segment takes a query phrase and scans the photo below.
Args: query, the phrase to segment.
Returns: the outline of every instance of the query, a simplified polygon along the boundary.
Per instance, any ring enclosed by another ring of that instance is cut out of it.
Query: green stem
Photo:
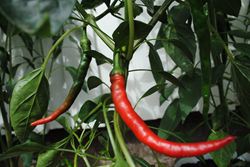
[[[73,28],[68,30],[63,34],[62,35],[54,44],[50,49],[46,57],[45,58],[44,62],[41,67],[42,71],[45,71],[47,65],[49,60],[51,57],[54,51],[61,42],[71,33],[76,30],[77,30],[83,26],[76,26],[78,27],[73,27]]]
[[[159,18],[166,10],[174,0],[165,0],[161,6],[157,11],[149,22],[149,23],[147,24],[151,26],[151,30],[153,29],[156,23],[157,23]],[[142,38],[135,42],[135,46],[133,47],[135,48],[134,52],[146,38],[148,34],[146,35]]]
[[[122,66],[121,57],[120,59],[121,54],[120,56],[120,51],[115,51],[113,61],[113,68],[111,73],[112,75],[115,74],[120,74],[124,75],[124,68]]]
[[[74,156],[74,167],[78,167],[78,155],[76,153]]]
[[[120,118],[119,120],[119,116],[117,112],[114,112],[114,128],[117,140],[122,152],[123,152],[124,155],[126,159],[129,166],[131,167],[135,167],[135,165],[131,156],[130,155],[130,154],[127,148],[121,132],[121,130],[119,122]]]
[[[96,23],[94,16],[91,15],[86,12],[78,1],[76,3],[76,7],[77,11],[81,14],[87,23],[88,24],[90,25],[95,32],[103,41],[111,50],[114,50],[115,46],[114,43],[110,37],[102,31],[100,29]]]
[[[127,53],[126,58],[127,60],[131,60],[133,53],[134,39],[135,33],[134,26],[134,22],[133,5],[133,1],[131,0],[125,0],[125,6],[128,20],[129,26],[129,39],[127,49]]]
[[[115,7],[115,5],[118,1],[119,0],[114,0],[108,9],[106,10],[102,13],[96,17],[96,19],[97,21],[101,19],[107,15],[107,14],[120,8],[123,6],[123,3],[121,3]]]
[[[103,41],[112,51],[115,49],[115,45],[111,37],[110,37],[99,28],[93,16],[89,15],[91,16],[88,16],[87,20],[89,24],[95,32]]]
[[[119,156],[119,152],[116,144],[114,138],[109,122],[107,114],[108,108],[107,109],[105,105],[103,105],[103,114],[105,123],[108,133],[112,147],[114,151],[115,156]]]

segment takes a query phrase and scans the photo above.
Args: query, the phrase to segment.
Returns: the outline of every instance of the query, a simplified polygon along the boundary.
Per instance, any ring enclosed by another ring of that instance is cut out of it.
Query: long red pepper
[[[84,25],[83,30],[83,35],[81,41],[81,45],[82,53],[80,63],[78,67],[76,78],[76,79],[71,87],[69,92],[67,96],[64,100],[62,104],[53,112],[47,117],[37,120],[31,123],[31,126],[36,126],[42,124],[44,124],[50,122],[54,120],[59,116],[68,110],[71,106],[80,92],[85,78],[91,61],[91,57],[88,55],[88,51],[90,51],[90,42],[87,36],[86,32],[86,28]]]
[[[202,142],[188,143],[181,143],[168,141],[161,138],[151,131],[141,118],[140,118],[134,110],[127,97],[125,86],[125,80],[123,75],[118,73],[111,74],[111,92],[116,111],[117,111],[122,119],[125,123],[132,131],[138,139],[138,140],[147,145],[157,152],[173,157],[186,157],[197,156],[205,154],[219,149],[232,142],[236,138],[233,136],[229,136],[222,139]]]

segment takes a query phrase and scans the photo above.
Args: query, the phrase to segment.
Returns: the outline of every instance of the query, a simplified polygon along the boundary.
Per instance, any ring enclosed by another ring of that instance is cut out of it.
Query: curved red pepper
[[[119,74],[111,74],[111,92],[116,111],[117,111],[122,119],[125,123],[132,131],[138,139],[138,140],[147,145],[157,152],[165,154],[172,157],[186,157],[197,156],[211,152],[219,149],[228,144],[232,142],[236,138],[233,136],[229,136],[222,139],[203,142],[187,143],[180,143],[168,141],[161,138],[152,132],[144,122],[137,114],[134,110],[127,97],[125,86],[125,80],[123,75]]]

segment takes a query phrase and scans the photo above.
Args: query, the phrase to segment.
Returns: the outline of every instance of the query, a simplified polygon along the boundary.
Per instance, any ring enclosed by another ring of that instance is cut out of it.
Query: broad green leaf
[[[135,18],[140,15],[143,11],[143,8],[136,4],[133,5],[133,10],[134,18]]]
[[[87,53],[88,54],[92,57],[96,59],[97,65],[101,65],[105,63],[112,64],[113,62],[111,59],[105,56],[99,52],[95,51],[96,50],[92,50]]]
[[[17,145],[13,146],[6,151],[6,152],[0,154],[0,161],[14,157],[16,157],[24,153],[31,153],[38,152],[42,151],[46,149],[46,146],[43,145],[35,142],[29,141],[25,141],[27,142]]]
[[[58,156],[60,152],[57,150],[48,150],[40,154],[39,155],[37,161],[36,167],[55,167],[58,162],[57,158],[59,158]]]
[[[232,143],[226,146],[221,149],[211,153],[210,154],[212,157],[214,161],[218,167],[228,167],[232,158],[233,155],[236,150],[236,146],[235,142]],[[221,139],[222,138],[226,136],[226,134],[224,132],[220,131],[221,132],[211,133],[208,139],[211,140]]]
[[[166,86],[163,91],[161,91],[160,101],[160,105],[162,105],[168,98],[173,92],[176,88],[176,86],[174,85],[170,85],[172,86]]]
[[[148,11],[151,11],[149,12],[154,13],[154,0],[141,0],[143,4],[147,7]]]
[[[90,76],[87,81],[87,83],[89,90],[93,89],[97,87],[103,83],[98,77],[94,76]]]
[[[189,18],[190,20],[191,14],[189,9],[186,5],[180,4],[176,6],[175,6],[172,8],[171,9],[169,13],[169,14],[173,20],[174,23],[177,24],[181,24],[186,23]]]
[[[208,17],[205,13],[203,9],[203,2],[199,0],[191,0],[187,1],[189,2],[191,10],[193,21],[195,33],[196,33],[199,47],[199,54],[201,67],[202,75],[202,87],[203,107],[203,114],[205,119],[207,120],[207,116],[209,109],[210,103],[210,99],[211,79],[211,62],[210,57],[211,45],[210,32],[208,26]]]
[[[190,26],[183,24],[182,26],[187,28],[178,28],[183,30],[179,31],[175,28],[179,26],[178,25],[174,25],[173,22],[166,25],[162,25],[160,31],[163,31],[159,34],[158,38],[162,39],[162,38],[166,40],[161,40],[163,46],[165,50],[178,67],[179,67],[184,71],[188,73],[192,73],[193,69],[193,64],[191,60],[190,59],[190,55],[189,53],[195,53],[196,48],[192,46],[195,46],[195,42],[194,35],[192,31]],[[186,41],[184,45],[182,46],[186,45],[184,50],[183,47],[176,46],[172,41],[175,41]],[[188,55],[187,52],[185,52],[186,48],[190,48],[189,49]],[[184,37],[188,39],[183,39]],[[193,59],[194,57],[196,55],[193,55]],[[186,31],[181,31],[184,30]]]
[[[221,11],[226,14],[232,15],[237,17],[239,13],[239,11],[241,7],[241,0],[215,0],[214,3],[214,7],[219,11]]]
[[[241,54],[245,54],[245,55],[250,57],[250,44],[244,43],[235,43],[234,46],[238,52],[239,51]]]
[[[173,131],[177,126],[180,123],[182,115],[181,117],[181,115],[179,99],[175,99],[167,108],[165,111],[164,115],[161,120],[159,128],[165,130],[169,131]],[[158,130],[158,135],[162,138],[168,138],[169,136],[169,135],[160,130]]]
[[[61,158],[59,154],[60,154],[60,150],[59,152],[58,148],[63,147],[69,142],[70,138],[71,137],[69,137],[62,139],[63,140],[57,142],[50,146],[45,150],[43,151],[44,150],[39,151],[41,152],[38,156],[36,167],[53,167],[57,165],[59,161],[60,157]]]
[[[147,43],[149,47],[150,48],[148,58],[149,56],[149,61],[152,72],[154,79],[157,84],[163,84],[165,81],[163,77],[158,73],[164,71],[164,69],[159,55],[151,43]]]
[[[158,73],[160,73],[161,76],[162,74],[162,77],[166,80],[179,87],[183,87],[183,85],[181,81],[173,75],[171,73],[164,71]]]
[[[1,0],[0,11],[10,22],[18,27],[25,32],[30,34],[37,33],[45,35],[56,34],[61,27],[71,14],[73,7],[75,3],[75,0],[45,0],[47,1],[41,0],[32,1],[22,0]]]
[[[250,114],[249,110],[250,106],[249,100],[250,94],[250,57],[248,56],[242,55],[237,55],[232,63],[231,68],[233,83],[239,100],[241,105],[242,113],[244,117],[245,120],[250,121]]]
[[[240,29],[235,29],[237,30],[232,30],[228,32],[228,34],[233,35],[233,36],[242,38],[246,39],[250,39],[250,32],[249,31],[245,31]]]
[[[126,22],[122,22],[116,29],[112,35],[115,42],[116,48],[121,48],[127,45],[128,44],[129,34],[129,26],[128,22],[124,21]],[[136,40],[144,37],[148,34],[151,29],[151,26],[142,22],[138,21],[135,20],[134,23],[135,34],[134,39]]]
[[[23,142],[28,138],[29,134],[35,127],[30,126],[31,122],[41,118],[47,110],[49,98],[49,87],[48,82],[42,70],[40,69],[36,69],[29,73],[16,83],[15,88],[14,88],[10,104],[10,113],[11,123],[16,135],[21,142]]]
[[[92,113],[90,113],[95,107],[96,109],[97,104],[89,100],[85,102],[82,106],[78,114],[78,118],[83,122],[90,122],[92,121],[87,121],[91,115],[90,114]]]
[[[73,130],[72,129],[70,125],[69,121],[66,116],[60,115],[62,116],[60,116],[55,120],[61,125],[62,125],[65,130],[70,134],[71,134]]]
[[[192,76],[186,75],[184,75],[181,79],[182,84],[183,82],[184,87],[179,87],[180,106],[180,109],[182,113],[183,119],[191,112],[193,108],[197,103],[201,97],[201,75],[196,71]],[[193,98],[190,98],[191,97]]]
[[[140,97],[135,106],[144,98],[153,94],[158,91],[160,91],[164,89],[165,85],[166,84],[163,84],[159,85],[161,84],[157,85],[159,84],[155,85],[147,90],[144,94]]]
[[[32,166],[32,162],[33,158],[34,158],[32,153],[24,153],[20,155],[20,159],[22,160],[22,166],[24,167],[28,167]]]

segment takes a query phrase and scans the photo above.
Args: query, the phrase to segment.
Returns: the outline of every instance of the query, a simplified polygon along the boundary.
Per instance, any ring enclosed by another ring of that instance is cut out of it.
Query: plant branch
[[[165,0],[161,6],[157,11],[149,22],[149,23],[147,24],[151,26],[151,30],[152,30],[158,21],[159,18],[166,10],[174,0]],[[134,51],[135,51],[146,38],[148,34],[146,35],[142,38],[135,42]]]
[[[130,154],[127,148],[121,132],[121,130],[119,122],[120,118],[119,120],[119,116],[117,112],[114,112],[114,128],[117,140],[122,151],[126,159],[129,166],[131,167],[135,167],[135,165],[131,156],[130,155]]]
[[[129,39],[127,49],[127,54],[126,56],[127,60],[131,60],[133,54],[134,40],[135,33],[134,26],[134,19],[133,8],[133,4],[132,0],[125,0],[125,7],[127,15],[126,15],[128,20],[129,26]]]

